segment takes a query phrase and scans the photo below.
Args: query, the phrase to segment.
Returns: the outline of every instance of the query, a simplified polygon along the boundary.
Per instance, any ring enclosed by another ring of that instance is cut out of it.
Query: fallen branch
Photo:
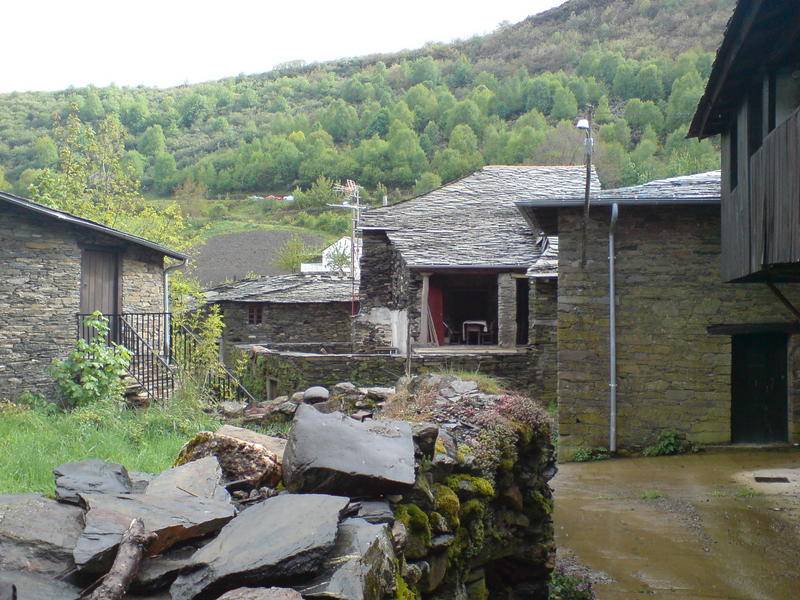
[[[131,582],[139,570],[145,548],[156,536],[152,533],[146,534],[143,521],[137,518],[132,521],[129,527],[123,534],[113,565],[100,584],[85,600],[120,600],[124,598]]]

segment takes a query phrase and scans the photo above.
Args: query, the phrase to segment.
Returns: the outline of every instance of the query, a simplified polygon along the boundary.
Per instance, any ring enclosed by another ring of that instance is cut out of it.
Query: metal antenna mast
[[[357,238],[356,238],[361,216],[361,212],[363,208],[360,201],[360,188],[355,181],[348,179],[344,184],[338,183],[334,185],[334,190],[343,195],[343,200],[341,204],[328,204],[329,207],[351,210],[352,215],[351,224],[351,241],[350,254],[351,264],[350,268],[351,286],[351,316],[355,316],[357,299],[356,288],[356,260]]]

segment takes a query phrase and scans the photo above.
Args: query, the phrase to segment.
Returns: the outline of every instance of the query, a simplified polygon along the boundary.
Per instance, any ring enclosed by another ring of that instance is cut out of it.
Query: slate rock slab
[[[288,588],[279,588],[274,587],[270,588],[241,588],[226,593],[219,598],[219,600],[302,600],[302,596],[296,590]]]
[[[218,597],[222,593],[244,586],[264,585],[316,573],[322,565],[324,559],[335,543],[340,516],[349,503],[349,498],[316,494],[300,495],[284,494],[263,501],[247,509],[222,529],[218,536],[194,555],[191,562],[195,570],[180,575],[170,589],[173,600],[204,600]]]
[[[405,492],[413,486],[415,480],[414,446],[410,424],[404,422],[377,420],[358,422],[338,412],[324,414],[307,405],[299,405],[284,455],[284,484],[292,492],[344,494],[369,497]]]
[[[56,497],[59,501],[80,504],[80,493],[124,494],[132,492],[133,486],[129,475],[124,466],[96,459],[61,464],[53,470],[56,481]]]
[[[371,524],[362,519],[352,518],[342,522],[339,528],[334,549],[326,560],[325,573],[300,591],[305,598],[331,598],[339,600],[383,600],[395,585],[395,571],[396,559],[389,530],[386,525]]]
[[[307,389],[303,392],[303,402],[310,404],[327,401],[330,397],[330,392],[325,388],[321,386],[314,386]]]
[[[382,500],[376,500],[374,501],[360,501],[358,509],[357,516],[372,524],[387,524],[392,525],[395,520],[394,514],[388,501]]]
[[[72,553],[83,529],[83,510],[79,507],[60,503],[37,494],[24,494],[22,495],[0,495],[0,569],[15,570],[27,570],[38,573],[56,576],[71,570],[74,566]]]
[[[72,554],[79,570],[90,573],[105,572],[111,565],[123,533],[134,518],[142,518],[147,532],[155,533],[157,538],[147,549],[151,555],[160,554],[179,542],[201,537],[220,529],[235,516],[235,509],[231,504],[208,499],[169,496],[139,495],[89,495],[80,496],[89,509],[85,517],[85,526]]]
[[[279,463],[281,463],[287,442],[285,439],[260,433],[246,428],[238,427],[231,425],[224,425],[216,431],[216,435],[224,435],[252,443],[260,445],[276,455]]]
[[[222,471],[216,456],[208,456],[162,472],[151,481],[145,491],[145,495],[185,497],[189,498],[196,497],[217,500],[221,502],[230,502],[230,496],[228,492],[222,485],[223,477]]]
[[[262,445],[224,434],[208,432],[200,432],[181,449],[175,464],[179,466],[207,456],[216,456],[223,471],[226,481],[243,481],[255,488],[263,486],[275,487],[280,481],[282,476],[281,465],[276,453]]]
[[[0,570],[0,590],[4,588],[8,589],[12,585],[16,587],[16,600],[78,600],[80,596],[80,588],[63,581],[37,574],[23,571],[12,571]],[[6,599],[0,593],[0,598]]]
[[[191,563],[191,558],[197,550],[197,546],[183,546],[171,550],[166,554],[144,559],[139,570],[131,584],[131,590],[137,593],[149,593],[167,589],[182,571],[183,572]]]

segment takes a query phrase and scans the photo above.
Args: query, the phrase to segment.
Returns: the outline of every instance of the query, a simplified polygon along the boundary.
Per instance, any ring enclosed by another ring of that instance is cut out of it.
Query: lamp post
[[[585,268],[586,260],[587,230],[589,217],[590,203],[591,172],[591,168],[593,149],[593,144],[591,118],[591,110],[586,118],[579,119],[576,125],[576,129],[584,131],[586,136],[585,143],[585,159],[586,167],[585,188],[584,211],[581,232],[581,268]]]

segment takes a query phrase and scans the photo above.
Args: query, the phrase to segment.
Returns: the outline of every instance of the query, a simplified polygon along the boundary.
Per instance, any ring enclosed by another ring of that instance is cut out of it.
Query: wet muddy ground
[[[599,600],[655,599],[800,600],[800,449],[730,449],[673,457],[620,459],[597,462],[562,464],[553,484],[557,504],[554,517],[559,551],[573,556],[592,572]],[[754,477],[767,479],[758,483]]]

